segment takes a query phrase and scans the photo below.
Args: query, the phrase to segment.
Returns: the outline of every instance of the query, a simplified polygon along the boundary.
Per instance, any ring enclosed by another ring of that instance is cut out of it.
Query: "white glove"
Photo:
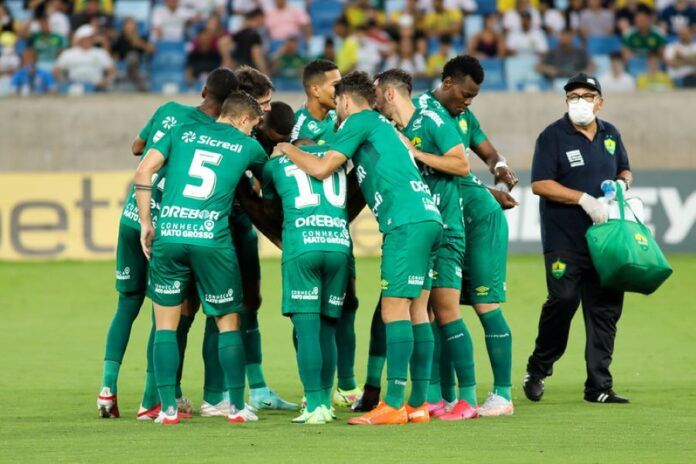
[[[584,192],[579,201],[579,204],[590,217],[595,224],[602,224],[608,221],[608,209],[607,204],[585,193]]]
[[[622,189],[622,193],[626,193],[627,192],[629,188],[626,181],[622,179],[619,179],[615,181],[616,183],[617,189],[620,188]]]

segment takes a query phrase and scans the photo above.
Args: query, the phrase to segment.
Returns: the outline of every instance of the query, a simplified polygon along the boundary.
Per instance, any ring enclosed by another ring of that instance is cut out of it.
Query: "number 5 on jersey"
[[[205,200],[209,198],[214,190],[216,183],[216,175],[214,171],[205,165],[207,164],[215,166],[219,165],[222,159],[222,154],[200,149],[196,149],[188,173],[190,177],[201,179],[201,184],[197,185],[187,184],[183,191],[183,195],[187,197],[201,200]]]

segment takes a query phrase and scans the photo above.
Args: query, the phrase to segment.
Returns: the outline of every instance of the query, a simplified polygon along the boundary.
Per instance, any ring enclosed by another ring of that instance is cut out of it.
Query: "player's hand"
[[[279,143],[275,146],[271,155],[271,158],[273,158],[284,155],[284,148],[287,144],[286,142],[283,142]]]
[[[608,208],[607,204],[584,192],[578,203],[589,216],[595,224],[602,224],[608,221]]]
[[[514,171],[507,166],[499,166],[494,169],[494,184],[497,185],[500,183],[504,183],[509,188],[507,189],[511,191],[518,182],[518,178]]]
[[[141,235],[140,239],[143,252],[148,260],[150,261],[152,244],[154,239],[155,232],[154,228],[151,223],[146,224],[141,224]]]
[[[506,192],[500,190],[490,189],[489,190],[496,200],[504,210],[512,209],[519,204],[512,195]]]

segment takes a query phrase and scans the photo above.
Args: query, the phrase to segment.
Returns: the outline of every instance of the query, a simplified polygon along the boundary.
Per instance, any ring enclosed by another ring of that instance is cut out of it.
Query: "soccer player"
[[[308,154],[290,144],[280,144],[279,149],[300,169],[313,177],[322,180],[328,177],[350,159],[353,161],[363,196],[378,222],[383,236],[381,274],[382,298],[382,315],[386,328],[386,348],[388,388],[385,400],[369,413],[349,420],[352,425],[401,424],[408,422],[409,414],[404,404],[404,400],[409,361],[414,349],[414,334],[412,325],[428,322],[427,303],[430,286],[429,276],[442,233],[442,223],[440,213],[418,171],[412,155],[396,131],[387,120],[372,109],[375,102],[375,89],[368,75],[361,72],[351,72],[342,78],[336,87],[338,119],[343,122],[331,143],[331,149],[321,158]],[[427,418],[427,406],[423,412],[413,416]],[[432,356],[427,350],[427,343],[423,343],[423,353]],[[413,384],[413,388],[423,388],[422,384]]]
[[[297,339],[297,363],[307,402],[305,410],[291,422],[306,424],[323,424],[334,419],[331,410],[331,394],[336,364],[336,326],[343,307],[346,291],[351,244],[346,207],[347,183],[345,169],[341,167],[322,181],[303,173],[286,156],[272,158],[264,168],[263,195],[270,206],[278,196],[282,201],[282,212],[272,207],[266,208],[272,216],[283,215],[283,250],[282,257],[283,299],[282,312],[291,319]],[[318,157],[324,156],[327,145],[302,148]]]
[[[461,304],[472,305],[478,315],[484,330],[487,349],[494,376],[493,390],[478,411],[481,416],[511,415],[514,409],[511,397],[511,332],[502,312],[501,303],[505,301],[506,292],[505,283],[508,228],[503,209],[514,207],[517,203],[507,192],[489,189],[473,174],[460,179],[460,188],[466,232],[465,268],[463,274]],[[475,57],[463,55],[452,58],[444,65],[440,86],[413,100],[418,107],[434,111],[444,118],[452,118],[456,123],[464,146],[478,155],[488,166],[496,185],[503,184],[511,190],[517,182],[516,176],[482,130],[478,121],[469,107],[477,95],[484,78],[483,68]],[[460,384],[459,399],[475,407],[477,403],[473,351],[470,335],[465,329],[463,341],[470,351],[459,367],[464,373],[466,380],[464,385]],[[444,399],[449,404],[447,409],[452,412],[452,404],[456,399],[452,380],[447,368],[442,371]]]
[[[418,340],[417,331],[437,333],[445,343],[442,347],[454,364],[460,386],[466,383],[464,363],[471,350],[466,341],[466,327],[462,319],[459,304],[464,261],[465,233],[462,213],[460,207],[459,178],[469,176],[469,165],[465,149],[455,124],[450,118],[444,118],[432,110],[416,107],[411,99],[412,79],[407,72],[397,69],[390,69],[376,76],[375,81],[377,100],[376,108],[386,117],[394,122],[396,126],[414,145],[413,153],[420,166],[422,175],[441,213],[444,231],[442,244],[438,250],[434,265],[429,305],[434,314],[435,321],[432,326],[427,323],[414,326],[414,339]],[[459,401],[451,411],[445,414],[444,405],[429,405],[429,413],[446,420],[460,420],[478,417],[477,410],[465,401]],[[439,358],[423,360],[417,358],[418,350],[416,346],[411,364],[411,378],[413,383],[422,382],[427,386],[430,382],[432,365],[440,362]],[[415,396],[415,388],[407,403],[415,409],[426,402],[426,396]]]
[[[307,98],[305,105],[295,113],[295,123],[290,140],[309,139],[320,145],[330,142],[335,133],[336,115],[335,85],[340,81],[341,75],[337,65],[331,61],[319,59],[310,63],[304,68],[302,80]],[[336,332],[338,385],[332,401],[338,406],[351,406],[362,394],[362,389],[356,384],[354,372],[356,342],[355,329],[355,320],[358,303],[355,290],[355,261],[351,248],[350,277],[343,309]]]
[[[244,402],[244,349],[240,329],[239,314],[242,310],[242,288],[238,262],[228,224],[235,189],[248,168],[260,176],[266,156],[261,146],[248,135],[260,121],[263,112],[255,99],[244,92],[235,91],[224,101],[217,123],[204,125],[194,124],[184,125],[172,130],[153,145],[139,165],[134,178],[137,202],[140,210],[141,242],[144,254],[150,259],[148,293],[155,306],[156,333],[154,345],[155,375],[162,406],[157,422],[163,424],[179,424],[175,392],[176,371],[179,364],[176,331],[181,313],[181,306],[187,291],[195,287],[199,295],[206,315],[215,317],[218,330],[218,357],[223,370],[230,403],[228,422],[247,422],[259,419]],[[152,176],[166,165],[167,177],[160,205],[160,212],[156,232],[148,208],[151,200]]]
[[[102,386],[97,402],[100,417],[119,417],[117,398],[117,384],[119,371],[129,338],[132,325],[140,310],[147,287],[147,261],[140,246],[139,233],[140,229],[138,209],[135,200],[135,191],[131,188],[120,219],[117,248],[116,288],[119,293],[118,307],[107,334]],[[139,156],[174,127],[189,123],[210,124],[219,116],[221,105],[230,92],[237,89],[238,81],[234,73],[228,68],[219,68],[210,73],[202,92],[203,102],[196,107],[169,102],[159,108],[141,131],[132,144],[132,154]],[[145,391],[138,418],[155,418],[159,412],[159,398],[154,380],[154,372],[151,360],[153,329],[148,346],[148,365]],[[180,339],[188,332],[192,318],[182,316],[179,331],[179,345],[185,348],[185,340]],[[156,217],[161,191],[159,187],[153,192],[153,207]],[[186,307],[198,306],[195,302]]]

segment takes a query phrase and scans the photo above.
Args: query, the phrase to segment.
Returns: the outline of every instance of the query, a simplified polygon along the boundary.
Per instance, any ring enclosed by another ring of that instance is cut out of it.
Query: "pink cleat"
[[[440,416],[439,415],[439,419],[447,421],[455,421],[471,419],[478,418],[479,416],[477,408],[473,407],[467,402],[464,400],[459,400],[450,411]]]

